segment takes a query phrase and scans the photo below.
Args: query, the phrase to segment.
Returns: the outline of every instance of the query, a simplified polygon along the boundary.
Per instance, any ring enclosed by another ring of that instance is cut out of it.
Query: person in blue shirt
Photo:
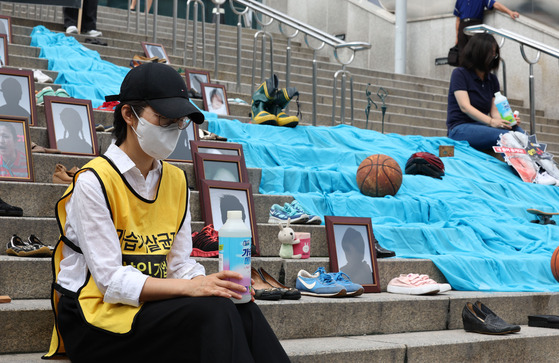
[[[471,146],[479,150],[491,150],[492,146],[496,146],[500,134],[511,130],[525,132],[518,125],[519,119],[516,126],[511,127],[508,121],[501,118],[494,102],[494,94],[500,91],[499,82],[496,75],[491,72],[498,69],[500,53],[498,45],[495,39],[491,34],[484,33],[474,35],[464,49],[460,67],[454,69],[451,76],[448,96],[447,119],[448,136],[455,140],[464,140],[469,142]]]
[[[486,9],[490,10],[495,9],[509,15],[512,19],[516,19],[519,17],[519,13],[515,11],[512,11],[502,4],[494,0],[457,0],[455,6],[453,14],[456,16],[456,40],[455,44],[458,46],[459,52],[463,50],[470,37],[464,34],[463,29],[468,26],[483,24],[484,10]]]

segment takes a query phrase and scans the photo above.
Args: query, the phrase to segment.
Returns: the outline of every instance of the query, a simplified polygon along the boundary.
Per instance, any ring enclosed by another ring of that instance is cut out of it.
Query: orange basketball
[[[558,264],[559,260],[559,247],[557,247],[554,252],[551,258],[551,270],[556,280],[559,281],[559,268]]]
[[[383,197],[387,195],[395,195],[398,191],[402,183],[402,172],[400,167],[396,161],[389,156],[382,154],[376,154],[368,157],[362,161],[358,168],[356,178],[357,184],[361,192],[365,195],[373,197]]]

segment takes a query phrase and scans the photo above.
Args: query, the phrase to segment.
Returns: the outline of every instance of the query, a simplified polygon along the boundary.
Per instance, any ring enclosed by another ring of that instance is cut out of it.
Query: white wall
[[[267,0],[273,2],[273,7],[294,18],[331,34],[346,34],[346,41],[363,41],[372,43],[372,50],[359,52],[351,66],[366,67],[381,71],[394,72],[394,28],[395,18],[393,14],[364,0]],[[449,12],[447,15],[438,15],[411,20],[407,25],[407,56],[406,73],[417,76],[446,80],[450,78],[452,67],[446,66],[435,66],[435,58],[445,57],[449,48],[455,43],[455,17]],[[559,118],[559,60],[547,55],[542,55],[539,63],[534,66],[536,85],[535,89],[537,109],[543,109],[549,117]],[[550,46],[559,49],[559,31],[523,16],[515,21],[500,12],[491,11],[486,14],[485,23],[496,28],[503,28]],[[507,72],[507,89],[509,97],[524,101],[525,107],[529,108],[529,66],[522,58],[518,44],[507,39],[501,51],[502,57],[506,62]],[[321,54],[333,57],[332,49],[324,49]],[[527,54],[532,57],[537,53],[527,48]],[[528,121],[528,115],[522,115],[524,120]],[[440,0],[446,3],[454,0]]]

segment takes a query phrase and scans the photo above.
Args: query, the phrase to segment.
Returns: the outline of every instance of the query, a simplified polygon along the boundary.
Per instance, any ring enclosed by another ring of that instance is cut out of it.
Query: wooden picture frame
[[[23,117],[27,118],[30,126],[35,126],[37,118],[35,90],[35,82],[32,70],[25,70],[4,68],[0,68],[0,115]]]
[[[193,70],[185,69],[185,78],[188,89],[193,89],[202,96],[202,92],[201,85],[203,83],[211,83],[210,75],[208,71],[197,70]]]
[[[347,217],[325,216],[326,235],[327,239],[331,272],[337,272],[342,271],[348,275],[352,281],[363,286],[365,292],[369,293],[380,292],[380,283],[377,260],[376,261],[375,239],[372,228],[371,218],[361,217]]]
[[[0,34],[0,66],[2,66],[9,65],[8,50],[8,46],[7,35],[5,34]]]
[[[199,130],[198,125],[194,122],[190,122],[188,126],[183,130],[181,130],[181,135],[173,152],[169,156],[165,161],[178,162],[193,162],[193,153],[191,149],[191,142],[199,140]]]
[[[244,161],[244,156],[242,144],[236,143],[211,141],[201,140],[199,141],[191,141],[191,149],[193,154],[196,153],[216,154],[225,155],[241,156]]]
[[[200,197],[200,202],[205,225],[212,224],[217,232],[222,227],[226,220],[228,210],[243,210],[243,219],[246,225],[251,229],[252,235],[252,240],[257,252],[252,256],[259,256],[259,243],[253,196],[252,193],[252,188],[250,183],[239,183],[211,180],[201,180]]]
[[[204,107],[206,111],[215,113],[219,115],[230,115],[229,104],[228,106],[227,95],[226,90],[224,85],[215,84],[207,83],[201,83],[202,95],[204,103]]]
[[[49,147],[60,150],[63,154],[88,155],[95,156],[99,155],[99,148],[92,108],[91,100],[51,96],[44,96],[46,123],[47,121],[47,132],[49,140]]]
[[[230,155],[211,154],[201,153],[194,153],[194,170],[196,179],[197,189],[201,190],[201,180],[216,180],[240,183],[249,183],[248,174],[245,163],[244,158],[240,156]]]
[[[33,157],[32,159],[29,125],[26,117],[6,116],[0,116],[0,180],[33,182],[34,178]]]
[[[7,37],[8,42],[11,43],[13,42],[12,31],[11,16],[5,15],[0,15],[0,34],[5,34]]]
[[[163,45],[161,44],[142,41],[141,44],[145,54],[148,58],[154,57],[158,57],[160,59],[165,59],[167,64],[170,64],[170,60],[168,55],[167,54]]]

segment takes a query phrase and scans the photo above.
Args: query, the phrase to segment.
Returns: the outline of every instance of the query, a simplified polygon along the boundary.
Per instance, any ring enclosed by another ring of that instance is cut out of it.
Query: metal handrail
[[[534,84],[535,80],[534,75],[533,65],[539,62],[540,57],[542,52],[543,53],[559,59],[559,50],[537,41],[505,29],[498,29],[485,24],[481,24],[464,28],[464,33],[468,35],[473,35],[477,33],[483,33],[496,34],[510,40],[514,41],[520,44],[520,48],[523,58],[529,65],[529,92],[530,114],[530,134],[535,135],[535,89]],[[537,51],[536,59],[528,59],[524,50],[525,46],[531,48]]]

